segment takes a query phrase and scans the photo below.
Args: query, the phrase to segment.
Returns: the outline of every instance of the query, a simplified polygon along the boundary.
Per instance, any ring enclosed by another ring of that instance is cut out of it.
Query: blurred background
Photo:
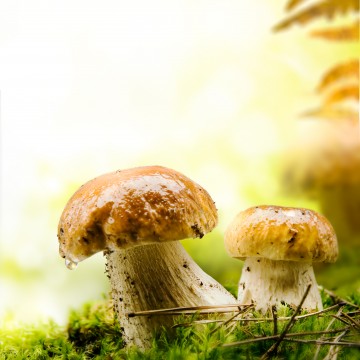
[[[110,290],[104,271],[105,258],[99,253],[80,264],[76,271],[68,271],[58,253],[57,222],[68,199],[81,184],[105,172],[143,165],[163,165],[180,171],[206,188],[214,199],[219,210],[219,224],[216,230],[202,239],[183,241],[185,247],[204,270],[225,285],[235,285],[239,279],[242,262],[228,257],[223,246],[224,229],[238,212],[250,206],[264,204],[307,207],[324,213],[336,227],[342,255],[337,263],[317,267],[318,282],[342,295],[360,289],[360,166],[358,108],[358,63],[359,45],[358,36],[330,39],[323,36],[309,37],[310,26],[323,29],[331,25],[343,31],[359,14],[351,8],[340,17],[335,14],[329,21],[327,12],[315,18],[303,15],[289,23],[281,23],[293,9],[285,9],[286,1],[265,0],[187,1],[75,1],[16,0],[0,4],[1,176],[0,298],[0,318],[15,323],[52,319],[65,324],[69,309],[78,307],[85,301],[99,299]],[[335,77],[330,70],[353,60],[353,71],[343,71]],[[345,89],[336,96],[329,89],[338,80]],[[314,91],[329,73],[325,92]]]

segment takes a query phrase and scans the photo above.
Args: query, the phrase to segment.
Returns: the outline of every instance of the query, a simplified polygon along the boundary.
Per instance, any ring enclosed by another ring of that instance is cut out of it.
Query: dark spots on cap
[[[245,270],[245,271],[250,272],[250,267],[248,266]]]
[[[200,286],[203,286],[203,282],[200,282]]]
[[[242,287],[243,290],[245,290],[245,283],[241,282],[240,284],[239,282],[239,287]]]
[[[89,243],[89,239],[85,238],[87,237],[82,237],[81,240],[82,240],[84,244],[88,245]]]
[[[196,236],[197,237],[201,238],[205,235],[204,234],[199,227],[199,226],[196,222],[195,224],[191,226],[191,230],[192,229]]]
[[[61,236],[64,234],[64,229],[61,227],[59,231]]]
[[[185,262],[183,265],[184,268],[188,268],[188,264]]]
[[[259,264],[261,260],[259,259],[257,261]]]
[[[290,242],[290,244],[295,242],[296,235],[295,237],[295,235],[291,237],[288,241],[289,244]]]
[[[288,241],[288,242],[290,245],[291,248],[294,244],[295,243],[298,232],[295,230],[291,229],[290,231],[291,237]]]

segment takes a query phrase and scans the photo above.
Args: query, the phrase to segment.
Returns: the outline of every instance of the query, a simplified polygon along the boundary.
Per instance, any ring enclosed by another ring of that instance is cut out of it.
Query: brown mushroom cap
[[[108,249],[112,250],[131,247],[145,244],[179,240],[187,238],[201,237],[215,227],[217,223],[217,211],[213,201],[208,193],[200,186],[179,172],[161,166],[148,166],[118,171],[102,175],[86,183],[71,197],[62,214],[58,227],[59,251],[61,256],[74,262],[78,262],[100,251]]]
[[[337,239],[333,228],[329,221],[323,216],[311,210],[299,208],[284,207],[276,206],[255,206],[239,213],[227,229],[225,235],[225,245],[229,254],[233,257],[239,258],[254,257],[261,257],[276,260],[300,261],[315,262],[333,262],[337,259],[338,253]]]

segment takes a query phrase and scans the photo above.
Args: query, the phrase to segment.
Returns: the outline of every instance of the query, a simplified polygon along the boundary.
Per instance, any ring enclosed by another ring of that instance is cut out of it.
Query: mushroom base
[[[272,306],[286,303],[291,306],[298,306],[305,292],[308,285],[311,284],[311,289],[304,302],[302,308],[309,311],[322,310],[323,308],[322,302],[313,270],[312,263],[307,263],[292,261],[278,261],[261,258],[247,258],[244,263],[241,277],[239,282],[238,295],[238,300],[242,303],[255,302],[255,309],[264,313],[270,310]]]
[[[170,328],[174,323],[174,316],[140,316],[130,317],[126,315],[131,312],[188,306],[232,304],[236,303],[236,299],[217,282],[204,272],[192,259],[178,241],[159,244],[154,244],[136,247],[130,249],[107,252],[107,271],[112,287],[112,295],[116,312],[123,331],[124,340],[127,346],[135,345],[142,349],[150,348],[154,332],[163,326]]]

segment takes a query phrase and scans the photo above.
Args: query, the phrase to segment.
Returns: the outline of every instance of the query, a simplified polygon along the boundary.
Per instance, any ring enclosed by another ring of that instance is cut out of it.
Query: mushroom
[[[280,162],[282,169],[282,191],[287,194],[309,198],[318,201],[320,210],[331,222],[339,236],[339,244],[346,244],[352,247],[358,246],[358,238],[360,234],[360,223],[358,215],[360,211],[360,147],[359,124],[328,122],[329,123],[311,124],[317,127],[306,128],[305,135],[293,141],[294,145],[285,152]]]
[[[217,210],[209,194],[200,186],[179,172],[161,166],[148,166],[113,172],[98,177],[84,184],[71,198],[62,213],[58,228],[59,251],[69,268],[74,268],[77,263],[100,251],[104,251],[107,259],[106,271],[111,283],[114,307],[123,332],[123,339],[127,345],[135,345],[143,349],[150,347],[153,333],[162,326],[171,327],[174,319],[170,316],[128,316],[133,312],[185,306],[215,305],[235,303],[236,299],[217,282],[204,272],[187,253],[178,240],[189,238],[201,238],[217,225]]]
[[[325,217],[314,211],[306,209],[276,206],[255,206],[239,213],[225,231],[225,245],[229,254],[236,258],[245,259],[238,289],[238,299],[241,303],[254,302],[256,310],[266,313],[272,306],[286,303],[292,306],[296,306],[300,303],[308,285],[312,285],[303,305],[303,309],[311,311],[323,308],[312,265],[313,262],[334,262],[338,255],[338,248],[336,235],[329,221]]]

